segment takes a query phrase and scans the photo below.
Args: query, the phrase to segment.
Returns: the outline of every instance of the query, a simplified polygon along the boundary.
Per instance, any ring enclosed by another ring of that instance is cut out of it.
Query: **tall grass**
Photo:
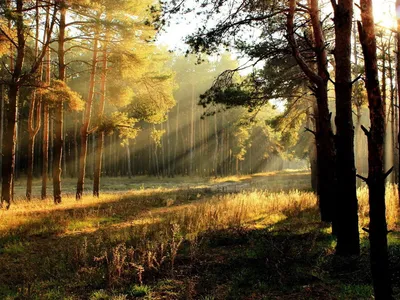
[[[9,211],[0,210],[0,253],[12,255],[17,262],[20,257],[25,257],[27,249],[37,249],[30,254],[32,258],[35,278],[52,278],[71,276],[70,281],[79,273],[79,280],[102,282],[112,287],[134,282],[142,284],[148,276],[154,276],[154,272],[168,271],[173,278],[176,259],[182,247],[189,245],[186,250],[190,252],[190,257],[195,256],[200,239],[204,233],[224,229],[244,230],[258,228],[272,230],[277,223],[283,223],[292,216],[297,216],[303,212],[314,212],[307,215],[315,224],[319,221],[316,196],[310,192],[296,190],[277,192],[259,189],[254,189],[250,184],[249,189],[236,193],[225,194],[207,189],[188,189],[176,187],[167,187],[129,191],[122,193],[107,193],[98,198],[87,196],[77,202],[72,196],[64,197],[61,205],[54,205],[50,200],[16,201]],[[388,226],[390,230],[397,230],[399,225],[399,204],[396,186],[388,185],[386,193]],[[368,188],[358,189],[360,227],[368,227]],[[44,262],[55,269],[54,274],[47,270],[41,275],[40,267],[46,254],[50,256]],[[4,263],[2,279],[10,275],[7,270],[7,257],[0,255],[0,265]],[[21,259],[19,268],[25,268]],[[305,223],[298,223],[300,228]],[[53,265],[60,265],[59,270]],[[35,239],[38,235],[43,239]]]

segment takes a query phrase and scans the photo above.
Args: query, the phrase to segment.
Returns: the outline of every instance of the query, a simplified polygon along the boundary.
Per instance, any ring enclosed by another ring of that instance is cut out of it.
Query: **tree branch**
[[[305,128],[305,132],[310,132],[311,133],[315,136],[316,136],[316,132],[306,127]]]
[[[356,174],[356,177],[360,178],[362,180],[367,183],[368,183],[368,178],[362,176],[358,174]]]
[[[384,179],[385,179],[390,175],[394,168],[394,166],[392,166],[384,175]]]
[[[364,133],[367,137],[370,137],[370,131],[367,129],[362,125],[361,124],[361,128]]]

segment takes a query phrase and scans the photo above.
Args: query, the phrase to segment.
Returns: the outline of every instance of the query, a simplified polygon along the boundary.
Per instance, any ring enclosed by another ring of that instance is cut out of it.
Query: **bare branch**
[[[362,176],[358,174],[356,174],[356,177],[360,178],[362,180],[367,183],[368,183],[368,178]]]
[[[367,137],[370,137],[370,131],[367,129],[362,125],[361,124],[361,128],[364,133]]]
[[[394,168],[394,166],[392,166],[384,175],[384,179],[386,179],[392,172]]]
[[[315,136],[316,136],[316,132],[306,127],[305,128],[305,132],[310,132],[311,133]]]

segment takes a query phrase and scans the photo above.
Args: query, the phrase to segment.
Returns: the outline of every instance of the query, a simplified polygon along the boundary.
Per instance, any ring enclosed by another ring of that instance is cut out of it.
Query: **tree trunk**
[[[2,160],[3,154],[2,156],[3,141],[4,123],[4,105],[5,101],[4,86],[2,83],[0,86],[0,152],[0,166],[2,165]],[[0,180],[2,179],[2,171],[0,167]]]
[[[194,138],[195,132],[194,118],[195,102],[194,89],[194,85],[192,82],[191,101],[191,116],[190,135],[190,160],[189,171],[189,175],[193,175],[193,169],[194,161],[193,163],[194,157],[194,142],[195,136]]]
[[[369,166],[367,182],[369,189],[370,221],[369,229],[370,253],[371,267],[374,289],[375,299],[392,299],[391,280],[389,272],[387,237],[387,232],[385,200],[385,178],[388,174],[384,174],[384,153],[385,117],[384,104],[381,96],[378,77],[378,72],[376,48],[376,43],[372,5],[372,0],[360,0],[362,23],[358,22],[360,41],[363,49],[366,79],[366,84],[370,113],[371,127],[369,131],[363,127],[368,139],[368,160]]]
[[[94,172],[93,195],[99,197],[100,183],[101,172],[102,166],[102,160],[104,144],[104,133],[105,132],[101,131],[96,133],[96,140],[95,161]],[[100,118],[102,118],[104,113],[105,100],[106,90],[107,68],[107,43],[103,44],[102,57],[103,57],[102,64],[102,69],[100,87],[100,94],[99,109],[98,113]]]
[[[396,95],[395,96],[394,76],[392,62],[393,58],[391,54],[393,49],[392,40],[392,36],[391,34],[388,46],[388,70],[390,89],[390,95],[389,93],[390,101],[390,121],[391,147],[387,149],[391,152],[392,156],[393,174],[392,179],[392,183],[398,184],[398,155],[396,145],[396,129],[397,131],[396,123],[397,125],[396,116],[396,109],[397,109],[395,101]]]
[[[32,192],[33,171],[34,165],[34,154],[35,138],[39,131],[41,123],[41,101],[38,97],[36,90],[33,90],[29,109],[28,122],[28,136],[29,134],[28,142],[27,165],[27,177],[26,196],[27,200],[31,200]],[[36,14],[35,18],[36,23],[35,52],[35,57],[39,56],[38,55],[39,31],[39,2],[40,1],[36,0]],[[43,39],[43,43],[47,42],[46,41],[46,30],[48,30],[49,14],[49,9],[47,9],[45,29],[45,33]],[[42,82],[42,76],[43,64],[40,64],[38,75],[38,80]],[[34,120],[36,117],[36,125],[34,125]]]
[[[85,107],[84,115],[82,124],[80,132],[80,137],[81,143],[80,147],[79,172],[76,193],[76,199],[78,200],[82,198],[84,186],[85,172],[87,154],[88,132],[90,122],[91,114],[94,95],[94,91],[96,70],[98,49],[98,31],[96,28],[95,38],[94,36],[93,52],[91,69],[89,87],[88,98]]]
[[[53,128],[54,132],[53,149],[52,171],[53,179],[53,195],[55,204],[61,203],[62,199],[61,190],[62,157],[63,147],[63,103],[61,99],[55,104],[54,115]],[[58,60],[59,72],[58,79],[61,81],[65,81],[65,72],[66,68],[65,61],[65,56],[64,43],[65,39],[66,17],[66,10],[65,3],[63,0],[61,3],[59,27],[58,48]]]
[[[173,176],[177,175],[177,154],[179,142],[179,115],[180,107],[180,103],[178,100],[177,105],[177,107],[175,125],[175,141],[174,152],[173,171]]]
[[[19,89],[17,83],[9,84],[8,100],[7,106],[7,124],[4,130],[3,139],[3,146],[2,153],[3,157],[2,168],[2,195],[0,207],[5,201],[6,207],[8,209],[13,199],[13,189],[12,191],[14,174],[15,160],[16,130],[17,113],[18,113],[17,107],[18,103],[18,93]]]
[[[127,165],[127,173],[129,180],[132,176],[131,162],[131,158],[130,145],[129,141],[128,139],[126,146],[125,144],[126,149]]]
[[[336,151],[337,179],[338,190],[336,208],[337,242],[336,253],[339,255],[359,255],[360,251],[359,233],[358,226],[358,203],[356,189],[356,176],[354,146],[354,131],[352,115],[352,91],[351,68],[351,41],[353,6],[353,0],[339,0],[338,4],[334,5],[335,37],[335,52],[334,50],[336,69],[335,75],[336,113]]]
[[[171,154],[170,137],[170,118],[171,114],[169,112],[167,119],[167,137],[166,135],[167,141],[167,176],[170,177],[171,177]]]
[[[326,47],[320,21],[318,0],[310,0],[310,14],[313,31],[313,41],[315,45],[318,71],[317,73],[307,64],[301,54],[295,37],[294,28],[294,16],[296,9],[296,0],[289,0],[289,11],[287,17],[287,24],[288,40],[291,47],[293,55],[299,66],[314,86],[312,88],[316,98],[318,111],[316,115],[316,130],[315,134],[317,149],[317,155],[318,175],[319,181],[318,188],[319,204],[322,221],[330,222],[333,221],[334,211],[334,203],[336,199],[336,178],[335,151],[334,138],[331,123],[331,115],[329,111],[327,89],[328,76]]]
[[[43,154],[42,175],[42,181],[41,198],[44,199],[47,197],[47,185],[48,173],[49,151],[49,108],[47,103],[44,104],[43,113],[43,139],[42,150]]]
[[[398,18],[397,21],[397,29],[396,38],[397,42],[396,61],[396,68],[397,86],[397,90],[398,96],[397,98],[400,105],[400,52],[400,18]],[[400,171],[400,121],[399,119],[398,126],[398,134],[397,138],[398,154],[399,159],[398,162],[398,168]],[[399,11],[400,7],[400,0],[396,0],[396,11]],[[397,185],[398,191],[399,203],[400,205],[400,184]]]
[[[218,175],[218,147],[219,149],[218,140],[218,130],[217,117],[215,113],[214,115],[214,127],[215,145],[213,159],[213,172],[216,179]]]
[[[20,78],[22,74],[22,70],[25,52],[24,22],[23,17],[23,0],[16,0],[16,17],[15,17],[17,41],[15,64],[10,81],[8,85],[8,102],[5,107],[6,111],[6,126],[3,135],[3,145],[2,153],[3,157],[2,168],[2,192],[1,196],[0,207],[6,202],[6,208],[8,209],[13,199],[13,181],[15,166],[15,150],[16,146],[18,107],[18,96],[21,83],[22,85]]]
[[[311,174],[311,186],[313,191],[317,193],[318,187],[318,170],[316,152],[316,142],[314,137],[310,142],[309,147],[309,155]],[[314,131],[315,129],[315,125],[313,124],[312,115],[316,115],[316,107],[307,109],[307,128],[312,130]],[[310,110],[314,111],[311,115]]]

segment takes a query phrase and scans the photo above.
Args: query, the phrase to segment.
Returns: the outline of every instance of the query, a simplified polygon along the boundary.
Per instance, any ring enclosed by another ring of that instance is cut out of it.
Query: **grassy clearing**
[[[328,226],[319,222],[314,195],[306,191],[309,174],[302,172],[287,172],[278,174],[263,174],[214,180],[204,179],[197,183],[185,177],[181,183],[176,177],[167,183],[146,178],[142,183],[120,179],[110,179],[111,184],[119,182],[121,190],[105,193],[99,199],[88,196],[78,203],[72,196],[64,197],[62,205],[54,206],[50,200],[28,202],[18,199],[9,211],[0,211],[0,299],[246,299],[371,299],[371,294],[367,242],[360,258],[340,259],[333,255],[335,243]],[[388,224],[393,233],[389,235],[392,264],[396,269],[394,275],[398,277],[400,249],[398,220],[398,205],[396,189],[388,188]],[[367,190],[359,189],[360,226],[368,226]],[[297,185],[302,191],[287,188]],[[229,193],[236,190],[242,190],[237,193]],[[269,189],[259,189],[263,185]]]

